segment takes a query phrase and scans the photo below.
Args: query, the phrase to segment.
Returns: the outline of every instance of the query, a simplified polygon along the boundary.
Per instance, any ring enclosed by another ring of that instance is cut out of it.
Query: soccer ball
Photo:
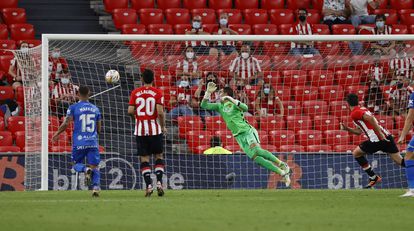
[[[120,80],[120,76],[118,71],[114,70],[110,70],[106,73],[105,78],[106,82],[109,83],[116,83]]]

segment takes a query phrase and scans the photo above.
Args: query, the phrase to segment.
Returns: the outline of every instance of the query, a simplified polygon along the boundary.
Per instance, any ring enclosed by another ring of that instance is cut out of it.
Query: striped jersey
[[[392,34],[392,27],[385,25],[384,27],[384,31],[380,31],[376,28],[373,29],[373,34],[380,35],[388,35]],[[377,41],[376,44],[380,46],[387,47],[391,45],[391,41],[387,40],[383,41]]]
[[[369,139],[372,142],[379,142],[380,140],[379,135],[374,129],[373,125],[363,119],[363,115],[367,114],[368,115],[373,116],[372,114],[367,108],[363,107],[354,107],[350,115],[355,125],[360,128]],[[379,125],[380,128],[382,133],[385,137],[390,135],[390,132],[382,127],[383,126]]]
[[[395,72],[396,75],[399,76],[403,76],[407,78],[411,79],[413,75],[414,61],[414,59],[411,57],[407,57],[407,54],[405,53],[401,55],[399,55],[397,54],[395,58],[390,61],[390,69]]]
[[[258,73],[262,72],[259,61],[255,58],[251,56],[247,59],[243,59],[243,58],[239,56],[240,57],[235,58],[232,62],[229,69],[230,72],[235,72],[239,78],[246,79],[253,77]]]
[[[158,120],[158,114],[156,109],[156,105],[164,105],[164,98],[161,90],[156,88],[147,86],[143,86],[132,91],[130,98],[129,105],[135,107],[135,122],[136,120],[134,135],[139,136],[152,136],[161,134],[162,130]]]
[[[307,23],[304,25],[297,23],[295,26],[290,29],[290,33],[292,34],[303,35],[312,35],[313,33],[313,29],[311,24]],[[297,44],[293,42],[291,44],[291,48],[309,48],[313,47],[313,45]]]
[[[220,46],[235,46],[235,42],[233,41],[217,41],[217,45]],[[225,35],[230,33],[223,33],[223,30],[221,28],[217,28],[219,29],[215,32],[219,35]]]
[[[191,60],[183,59],[182,61],[178,60],[177,63],[177,67],[176,65],[177,70],[180,70],[184,72],[185,73],[194,73],[198,71],[198,65],[197,61],[193,59]]]
[[[71,83],[66,84],[62,84],[61,81],[54,86],[52,93],[52,99],[59,99],[67,95],[76,96],[79,88],[78,86]]]
[[[389,95],[389,99],[392,99],[394,102],[394,106],[393,104],[394,109],[405,109],[407,104],[408,104],[410,96],[413,92],[413,88],[409,86],[410,87],[405,87],[398,89],[398,87],[394,85],[394,86],[391,87]]]
[[[186,47],[191,46],[191,47],[202,46],[207,46],[207,45],[206,41],[186,41],[185,43]],[[191,28],[191,32],[197,32],[198,35],[198,32],[203,32],[203,28],[198,29],[200,30],[192,29]]]

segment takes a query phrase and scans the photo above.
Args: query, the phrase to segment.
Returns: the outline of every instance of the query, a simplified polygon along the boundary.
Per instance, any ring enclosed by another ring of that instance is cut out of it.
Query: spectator
[[[388,111],[389,115],[397,116],[400,115],[406,116],[407,108],[409,98],[414,89],[410,86],[408,86],[408,82],[404,78],[400,76],[390,89],[390,93],[388,99],[387,106],[388,104]]]
[[[349,9],[350,9],[352,26],[353,25],[356,29],[360,24],[371,24],[375,23],[375,16],[373,15],[369,15],[367,6],[370,5],[373,9],[377,9],[379,7],[382,0],[346,0],[346,4]]]
[[[374,56],[374,61],[373,65],[370,65],[368,72],[368,76],[371,81],[375,81],[379,83],[383,83],[386,82],[386,74],[384,71],[384,67],[382,63],[381,62],[381,52],[377,52],[374,52],[373,58]]]
[[[206,55],[210,54],[210,48],[207,43],[206,41],[194,41],[188,42],[187,40],[186,45],[186,47],[191,46],[194,50],[197,55]],[[187,35],[209,35],[209,33],[204,31],[202,27],[202,20],[200,15],[195,15],[192,20],[192,28],[191,30],[186,32]],[[217,53],[217,50],[215,50],[215,53]]]
[[[233,79],[231,84],[234,85],[234,82],[243,82],[243,86],[248,85],[256,85],[260,83],[263,78],[263,73],[261,69],[259,61],[254,57],[251,54],[250,46],[244,44],[241,48],[240,55],[234,59],[230,65],[229,74]]]
[[[5,125],[7,126],[7,122],[9,117],[14,116],[18,116],[21,110],[21,109],[17,102],[13,99],[8,99],[4,100],[0,100],[0,117],[3,117]]]
[[[239,34],[235,31],[229,28],[228,23],[228,14],[226,13],[221,13],[220,15],[219,26],[218,30],[213,34],[222,35],[237,35]],[[237,51],[235,45],[235,41],[217,41],[217,44],[216,49],[220,51],[221,55],[229,55],[233,53],[237,53]]]
[[[304,35],[312,35],[313,33],[312,25],[311,24],[307,22],[307,10],[305,9],[299,9],[298,12],[298,18],[299,22],[293,27],[289,30],[291,34]],[[308,41],[310,42],[298,42],[294,43],[294,42],[291,43],[291,47],[290,54],[295,55],[316,55],[320,54],[318,50],[314,48],[314,45],[312,41]]]
[[[181,85],[185,87],[189,85],[198,85],[198,84],[200,80],[201,72],[198,68],[197,57],[194,51],[193,47],[189,46],[185,50],[183,54],[184,57],[182,61],[178,61],[177,63],[176,74],[178,81],[177,80],[177,85]]]
[[[201,100],[203,97],[205,93],[205,87],[209,82],[213,82],[217,84],[217,87],[221,85],[215,73],[209,72],[208,74],[207,72],[206,82],[202,79],[199,84],[197,89],[194,94],[194,96],[192,99],[192,105],[194,112],[203,118],[207,116],[214,116],[218,115],[217,112],[213,111],[209,111],[201,108],[200,106]],[[220,100],[218,93],[217,92],[219,91],[215,91],[210,98],[210,101],[215,102],[219,102]]]
[[[70,74],[67,69],[64,69],[59,77],[58,83],[56,83],[53,89],[52,94],[52,101],[56,108],[56,114],[60,117],[66,116],[66,112],[70,105],[78,101],[78,91],[79,87],[77,85],[73,84],[71,78]]]
[[[171,95],[169,103],[172,109],[170,111],[167,115],[167,118],[171,119],[172,121],[176,121],[179,116],[190,116],[194,115],[193,109],[192,109],[190,105],[191,99],[191,88],[188,86],[180,85],[177,89],[176,93],[172,95]]]
[[[385,102],[384,98],[383,93],[377,81],[371,81],[368,89],[365,95],[364,99],[364,103],[368,110],[375,114],[380,114],[384,112],[385,110]]]
[[[11,61],[10,63],[9,72],[8,72],[11,77],[12,77],[13,81],[12,86],[14,90],[18,89],[16,88],[23,85],[23,78],[22,80],[23,75],[23,71],[19,64],[17,60],[17,57],[14,57]],[[25,58],[22,56],[28,56],[29,46],[29,44],[25,42],[22,42],[19,47],[21,52],[22,58]]]
[[[349,14],[349,9],[346,7],[345,0],[324,0],[323,4],[323,8],[322,12],[324,16],[323,20],[324,24],[328,25],[331,30],[332,25],[337,24],[346,24],[350,22],[347,19],[347,18]]]
[[[276,95],[275,89],[268,83],[265,83],[259,92],[255,102],[255,114],[261,117],[267,116],[271,116],[275,115],[279,117],[283,117],[284,113],[284,108],[281,100]],[[279,114],[277,114],[277,109],[279,109]]]
[[[383,55],[390,55],[394,56],[396,52],[395,53],[394,47],[395,49],[395,41],[378,41],[371,43],[371,52],[375,52],[377,51],[381,53]],[[375,26],[372,30],[372,33],[378,35],[385,35],[392,34],[392,29],[390,26],[386,25],[385,26],[386,16],[382,14],[380,14],[376,16],[375,21]]]
[[[220,137],[214,136],[210,139],[210,148],[204,151],[203,154],[209,155],[210,154],[232,154],[232,152],[223,148],[222,145],[222,143]]]
[[[66,60],[65,59],[61,57],[61,53],[60,48],[56,47],[50,52],[49,61],[49,68],[48,66],[49,72],[49,76],[50,80],[54,80],[56,77],[56,73],[61,73],[63,69],[67,69],[68,68],[68,64]]]
[[[396,45],[396,53],[395,58],[391,59],[389,64],[390,68],[390,72],[392,75],[393,79],[398,79],[398,77],[402,77],[408,80],[412,80],[413,76],[414,60],[412,57],[408,57],[406,52],[404,50],[404,44],[400,43]]]

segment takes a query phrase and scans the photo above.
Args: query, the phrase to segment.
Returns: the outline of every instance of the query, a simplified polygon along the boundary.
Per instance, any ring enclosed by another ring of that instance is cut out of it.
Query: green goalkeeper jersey
[[[208,103],[207,100],[203,100],[200,106],[204,109],[217,111],[223,118],[225,122],[228,129],[232,132],[233,136],[237,136],[237,135],[250,130],[252,126],[246,121],[244,117],[244,112],[248,111],[248,106],[242,102],[238,106],[228,101],[224,103]]]

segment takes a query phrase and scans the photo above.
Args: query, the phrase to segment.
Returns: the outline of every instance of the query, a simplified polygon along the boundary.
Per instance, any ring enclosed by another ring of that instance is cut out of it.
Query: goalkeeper
[[[217,88],[216,84],[212,82],[208,83],[206,92],[200,106],[204,109],[216,111],[221,114],[228,128],[231,132],[244,152],[253,160],[258,164],[263,167],[282,176],[287,187],[290,187],[290,176],[291,172],[289,166],[276,157],[270,152],[261,148],[260,145],[260,141],[256,129],[249,124],[244,118],[244,114],[248,109],[247,105],[233,98],[233,90],[229,87],[223,88],[220,92],[221,103],[209,103],[210,96]]]

